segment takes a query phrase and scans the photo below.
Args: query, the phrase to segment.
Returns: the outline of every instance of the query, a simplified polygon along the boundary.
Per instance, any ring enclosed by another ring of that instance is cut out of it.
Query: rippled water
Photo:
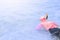
[[[0,0],[0,40],[54,40],[50,37],[52,36],[48,33],[50,32],[47,32],[43,29],[39,31],[38,32],[35,28],[39,23],[40,21],[39,20],[40,16],[44,15],[46,13],[50,14],[49,15],[49,19],[47,20],[50,20],[54,21],[59,24],[60,22],[60,14],[59,16],[60,12],[60,0]]]

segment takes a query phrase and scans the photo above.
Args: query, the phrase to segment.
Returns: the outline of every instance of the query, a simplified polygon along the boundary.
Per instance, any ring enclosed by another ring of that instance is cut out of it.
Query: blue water
[[[55,22],[59,25],[60,23],[60,14],[59,16],[60,12],[60,0],[0,0],[0,40],[53,40],[50,34],[49,33],[49,32],[42,28],[42,29],[39,30],[41,31],[36,30],[35,28],[40,22],[39,18],[44,15],[46,14],[44,13],[48,13],[49,17],[48,20],[51,20]]]

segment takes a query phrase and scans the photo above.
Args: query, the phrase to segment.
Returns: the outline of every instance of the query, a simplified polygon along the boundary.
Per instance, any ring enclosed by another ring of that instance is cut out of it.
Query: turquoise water
[[[46,14],[44,13],[48,13],[49,17],[48,21],[49,20],[55,21],[58,25],[60,23],[59,19],[60,21],[59,17],[60,19],[60,14],[59,16],[60,12],[60,0],[0,0],[0,40],[53,40],[50,34],[49,35],[49,31],[48,33],[45,29],[42,29],[39,31],[34,28],[39,24],[39,21],[40,23],[39,18],[44,15]]]

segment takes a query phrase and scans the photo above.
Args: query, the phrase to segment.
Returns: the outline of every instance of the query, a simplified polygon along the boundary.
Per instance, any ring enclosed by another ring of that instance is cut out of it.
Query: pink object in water
[[[40,24],[35,28],[38,30],[43,26]]]
[[[59,26],[55,23],[50,21],[46,21],[46,19],[47,18],[44,17],[40,18],[41,22],[41,24],[39,24],[36,28],[37,30],[41,28],[42,27],[43,27],[47,30],[51,29],[52,28],[57,28]]]

